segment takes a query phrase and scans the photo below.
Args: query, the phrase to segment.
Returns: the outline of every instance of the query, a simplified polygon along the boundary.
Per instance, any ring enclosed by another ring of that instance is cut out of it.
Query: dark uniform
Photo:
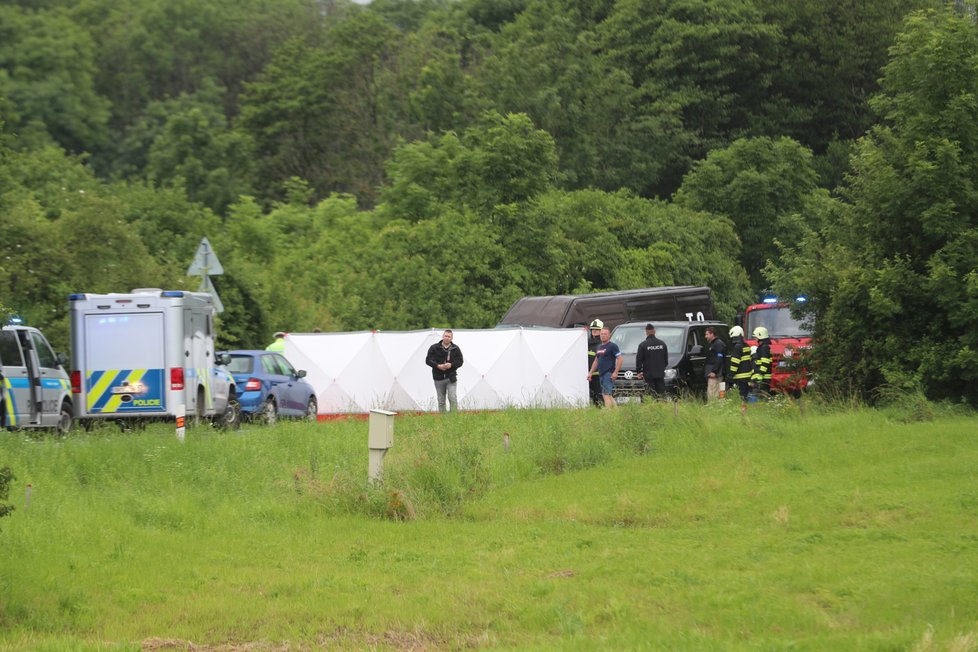
[[[726,346],[725,342],[719,337],[715,337],[710,345],[704,369],[704,374],[707,380],[708,394],[708,400],[719,398],[719,383],[724,381],[725,370],[724,361]],[[713,379],[709,374],[714,374]]]
[[[770,338],[760,339],[753,355],[753,371],[751,380],[760,396],[765,397],[769,395],[772,376],[772,361],[770,345]]]
[[[589,385],[589,393],[591,401],[596,405],[600,406],[604,405],[600,383],[599,375],[595,374],[590,376]],[[591,334],[588,340],[588,370],[589,372],[595,359],[597,349],[601,343],[600,337]],[[599,329],[591,329],[590,333]]]
[[[742,401],[746,402],[750,391],[749,385],[753,371],[753,365],[750,348],[741,336],[731,338],[731,348],[728,378],[730,382],[736,385],[740,393]]]
[[[638,345],[636,357],[636,372],[642,373],[646,384],[646,392],[657,398],[665,398],[664,374],[668,363],[668,355],[667,344],[655,337],[653,328],[652,334],[648,335],[646,339]],[[647,329],[647,333],[651,332]]]

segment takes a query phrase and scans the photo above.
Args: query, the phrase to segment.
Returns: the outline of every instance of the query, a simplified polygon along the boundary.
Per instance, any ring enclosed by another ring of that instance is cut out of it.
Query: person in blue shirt
[[[614,381],[616,380],[622,364],[622,354],[617,344],[610,341],[611,333],[609,327],[603,327],[600,332],[600,338],[601,342],[596,350],[595,359],[588,374],[588,381],[594,373],[598,373],[605,407],[608,408],[617,407],[613,397]]]

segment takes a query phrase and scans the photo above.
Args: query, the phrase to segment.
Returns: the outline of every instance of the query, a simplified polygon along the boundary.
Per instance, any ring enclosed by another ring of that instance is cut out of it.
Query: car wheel
[[[274,425],[277,421],[278,416],[277,407],[273,398],[269,397],[263,405],[261,413],[261,420],[266,425]]]
[[[215,425],[222,429],[237,430],[241,428],[241,414],[240,401],[233,395],[229,397],[227,406],[224,414],[216,420]]]
[[[62,403],[58,422],[54,429],[58,435],[65,435],[72,429],[73,421],[73,413],[70,404],[66,401]]]
[[[314,396],[309,398],[305,415],[306,420],[314,422],[318,420],[318,406],[316,398]]]

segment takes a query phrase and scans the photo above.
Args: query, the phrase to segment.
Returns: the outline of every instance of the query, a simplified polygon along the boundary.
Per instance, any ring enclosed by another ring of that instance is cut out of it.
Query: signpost
[[[193,261],[187,271],[187,276],[201,276],[202,280],[199,291],[210,293],[214,300],[215,310],[218,314],[224,311],[223,305],[209,277],[210,276],[223,274],[224,270],[217,256],[206,237],[203,237]]]

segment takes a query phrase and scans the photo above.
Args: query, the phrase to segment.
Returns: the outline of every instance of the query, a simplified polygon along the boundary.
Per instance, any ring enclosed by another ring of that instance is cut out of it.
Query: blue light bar
[[[774,304],[778,302],[777,298],[775,297],[764,297],[762,301],[762,303],[767,304]]]
[[[184,297],[184,291],[164,291],[160,293],[162,297]]]
[[[807,302],[807,297],[803,296],[796,296],[795,301],[799,303],[803,303]]]
[[[14,315],[9,318],[8,324],[13,325],[19,325],[24,323],[23,319],[18,316]]]
[[[72,294],[68,296],[69,301],[76,301],[83,300],[87,297],[86,296],[85,294]]]

